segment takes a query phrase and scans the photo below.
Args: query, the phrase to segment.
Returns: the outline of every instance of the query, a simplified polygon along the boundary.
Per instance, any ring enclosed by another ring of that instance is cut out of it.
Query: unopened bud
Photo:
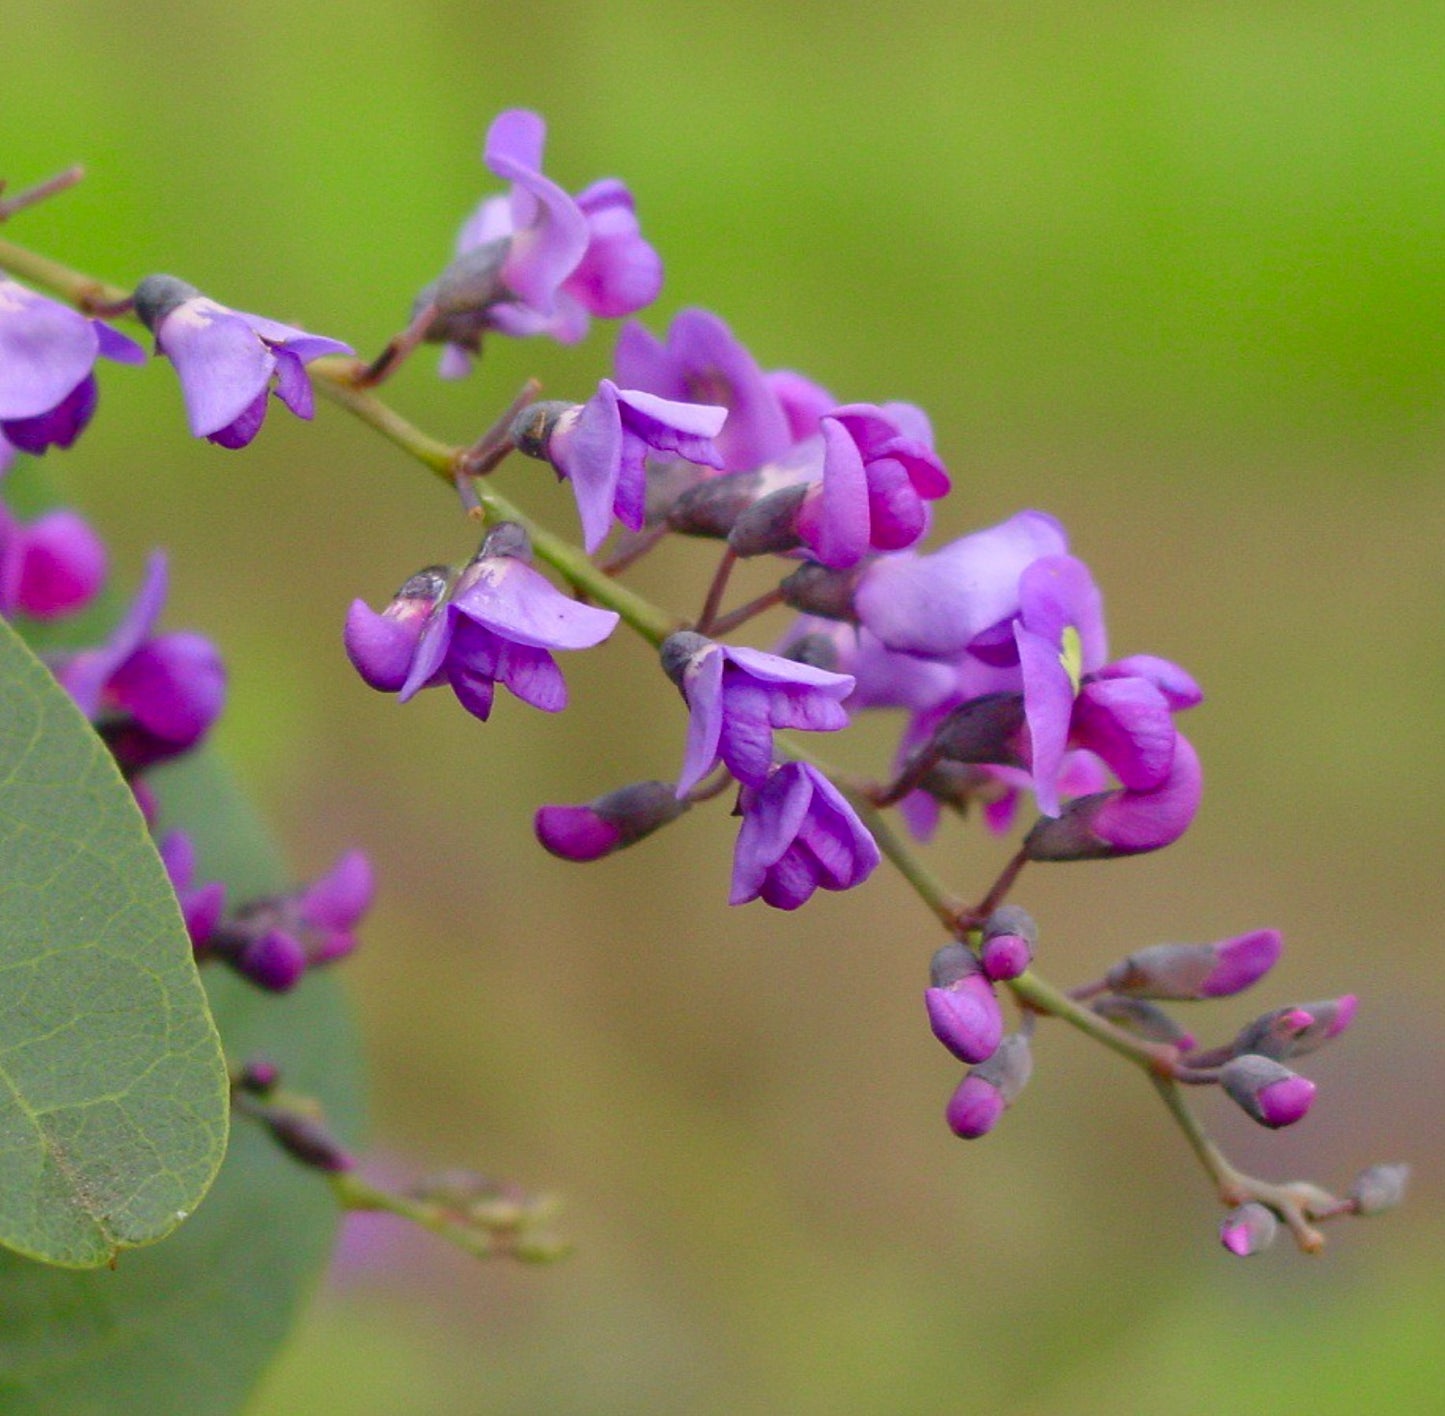
[[[533,825],[538,840],[552,855],[578,862],[594,860],[635,843],[686,812],[690,805],[686,798],[679,800],[672,785],[656,781],[645,781],[629,785],[583,805],[545,805],[537,811]]]
[[[1314,1083],[1271,1059],[1253,1054],[1233,1058],[1220,1069],[1219,1081],[1226,1093],[1257,1122],[1273,1130],[1295,1123],[1307,1113],[1317,1092]]]
[[[1406,1164],[1378,1164],[1368,1168],[1357,1176],[1351,1187],[1348,1196],[1357,1215],[1366,1216],[1378,1214],[1398,1206],[1404,1199],[1411,1168]]]
[[[956,1089],[946,1109],[946,1119],[953,1133],[963,1139],[978,1138],[993,1129],[1004,1112],[1023,1090],[1032,1072],[1032,1056],[1027,1037],[1015,1032],[1003,1040],[991,1057],[971,1069]]]
[[[1277,961],[1282,950],[1282,938],[1276,930],[1263,930],[1208,944],[1162,944],[1137,951],[1111,968],[1105,980],[1111,992],[1137,997],[1160,999],[1191,1000],[1228,996],[1241,991],[1258,981]]]
[[[269,1132],[281,1147],[301,1163],[315,1169],[333,1173],[353,1169],[355,1161],[335,1140],[320,1122],[295,1112],[268,1109],[260,1116]]]
[[[683,535],[727,539],[740,516],[774,489],[761,472],[749,471],[711,477],[688,488],[673,501],[666,517],[668,528]]]
[[[1279,1008],[1263,1015],[1245,1026],[1236,1037],[1230,1049],[1236,1054],[1254,1053],[1278,1060],[1284,1060],[1312,1052],[1344,1031],[1354,1019],[1358,1000],[1354,995],[1344,995],[1338,998]]]
[[[831,569],[817,562],[808,561],[782,580],[779,587],[784,604],[800,612],[857,624],[854,606],[854,595],[861,577],[862,566],[839,570]]]
[[[1003,982],[1018,977],[1027,969],[1032,960],[1037,940],[1037,925],[1029,914],[1018,906],[1004,905],[995,911],[983,924],[980,958],[984,974],[993,982]]]
[[[1278,1232],[1278,1221],[1273,1211],[1258,1202],[1250,1202],[1233,1209],[1221,1224],[1220,1239],[1225,1248],[1239,1257],[1247,1257],[1260,1253],[1272,1244]]]
[[[1021,752],[1022,732],[1025,726],[1023,696],[1017,693],[998,693],[971,699],[947,715],[936,728],[927,749],[950,762],[1003,765],[1021,767],[1026,765]]]
[[[740,557],[747,558],[763,554],[780,554],[797,548],[801,543],[797,528],[798,511],[809,490],[808,484],[799,483],[776,490],[746,509],[737,517],[727,537],[730,548]]]
[[[272,992],[286,992],[294,988],[306,971],[308,960],[303,945],[289,933],[276,928],[244,944],[234,957],[233,964],[236,970],[258,986]]]
[[[274,1089],[279,1085],[281,1077],[280,1069],[270,1060],[258,1056],[247,1060],[235,1078],[235,1085],[240,1089],[255,1095],[263,1096]]]

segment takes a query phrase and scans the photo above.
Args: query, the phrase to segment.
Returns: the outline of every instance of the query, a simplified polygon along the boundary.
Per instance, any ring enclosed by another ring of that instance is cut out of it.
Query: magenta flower
[[[1220,1237],[1223,1246],[1238,1257],[1248,1257],[1261,1252],[1273,1243],[1278,1231],[1278,1221],[1272,1210],[1257,1202],[1250,1202],[1233,1208],[1221,1224]]]
[[[649,453],[668,454],[708,467],[721,468],[723,459],[713,441],[727,417],[726,408],[674,402],[643,392],[619,388],[612,380],[602,379],[597,392],[586,404],[541,403],[523,410],[513,424],[513,439],[524,454],[549,461],[561,477],[569,481],[576,497],[587,552],[594,553],[608,534],[614,517],[629,529],[639,530],[644,524],[646,492],[645,464]]]
[[[670,636],[661,649],[663,667],[683,695],[690,712],[685,757],[676,795],[683,797],[721,760],[739,781],[761,788],[769,781],[773,762],[773,728],[791,728],[810,731],[834,731],[847,726],[850,718],[841,703],[853,689],[854,679],[753,649],[720,644],[686,630]]]
[[[1032,1054],[1028,1038],[1020,1031],[1003,1039],[991,1056],[971,1068],[954,1092],[946,1109],[946,1120],[953,1133],[963,1139],[976,1139],[990,1132],[1026,1086],[1032,1071]]]
[[[195,949],[201,951],[219,924],[224,911],[226,888],[222,882],[195,883],[196,865],[194,844],[186,831],[174,830],[158,843],[158,851],[179,902],[187,931]]]
[[[433,306],[436,312],[423,336],[431,342],[445,342],[440,371],[445,378],[466,375],[485,331],[494,330],[513,336],[548,335],[566,344],[584,338],[591,316],[614,318],[638,311],[656,299],[663,278],[660,257],[640,233],[630,191],[614,179],[596,182],[574,198],[541,173],[546,126],[539,116],[523,109],[501,112],[488,130],[483,160],[493,174],[512,184],[508,196],[487,198],[461,228],[452,265],[417,297],[417,311]]]
[[[528,704],[553,713],[567,706],[566,685],[550,651],[589,648],[607,639],[619,620],[617,613],[578,603],[561,592],[526,563],[526,539],[520,528],[505,523],[495,528],[458,579],[449,598],[437,600],[416,634],[405,676],[396,690],[404,703],[424,688],[449,683],[465,708],[484,721],[489,717],[497,681]],[[406,642],[415,632],[416,619],[402,621],[373,611],[358,599],[351,607],[344,632],[349,655],[371,685],[390,692]]]
[[[965,945],[953,944],[940,948],[934,955],[931,966],[931,986],[925,990],[925,1004],[933,1034],[956,1058],[967,1063],[981,1063],[994,1054],[1002,1040],[1004,1029],[1003,1016],[990,981],[972,952]]]
[[[0,504],[0,615],[10,618],[18,612],[42,620],[51,620],[76,612],[92,601],[104,583],[106,572],[106,548],[86,521],[74,511],[60,509],[46,513],[26,524]]]
[[[1273,968],[1283,951],[1282,937],[1277,930],[1266,929],[1208,944],[1159,944],[1135,952],[1111,968],[1105,979],[1109,989],[1116,994],[1152,999],[1195,1000],[1231,996],[1250,987]]]
[[[950,489],[949,476],[927,442],[905,434],[892,410],[857,403],[834,409],[819,421],[823,447],[821,476],[799,504],[795,527],[802,542],[820,563],[837,570],[857,565],[868,552],[904,550],[920,541],[928,526],[927,502],[943,497]]]
[[[671,785],[656,781],[637,782],[581,805],[551,804],[539,808],[534,819],[535,835],[544,848],[559,858],[577,861],[592,861],[636,843],[686,812],[692,803],[678,799]]]
[[[145,278],[135,290],[136,313],[155,336],[157,349],[171,360],[179,379],[192,435],[233,450],[246,446],[261,429],[273,383],[276,396],[300,419],[313,417],[315,397],[304,365],[321,356],[354,353],[349,345],[277,322],[224,307],[173,276],[157,275]]]
[[[1256,1055],[1248,1054],[1231,1060],[1221,1068],[1219,1078],[1223,1090],[1249,1115],[1262,1125],[1274,1129],[1294,1124],[1309,1111],[1316,1093],[1315,1084],[1274,1060]]]
[[[166,596],[167,572],[164,554],[153,554],[141,590],[105,645],[57,656],[51,662],[57,679],[95,725],[127,777],[190,750],[204,738],[225,702],[226,672],[219,654],[210,640],[191,632],[152,633]]]
[[[844,797],[827,778],[808,764],[792,762],[775,767],[760,786],[742,786],[738,804],[743,820],[735,848],[730,904],[739,905],[760,897],[772,907],[792,911],[806,902],[816,889],[847,890],[863,882],[880,861],[878,846]]]
[[[144,363],[144,348],[103,323],[0,276],[0,471],[9,460],[5,446],[38,455],[51,446],[70,447],[92,417],[99,396],[93,369],[98,356],[124,363]]]

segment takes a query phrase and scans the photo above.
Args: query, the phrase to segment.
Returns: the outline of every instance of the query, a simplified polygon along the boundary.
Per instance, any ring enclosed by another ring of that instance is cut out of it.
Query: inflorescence
[[[494,711],[496,686],[548,713],[567,707],[567,686],[554,655],[601,645],[623,621],[653,645],[680,698],[682,751],[670,778],[626,784],[589,803],[542,805],[534,831],[554,856],[588,862],[638,843],[701,803],[726,797],[738,819],[730,901],[797,910],[817,891],[859,887],[887,856],[943,926],[924,995],[928,1025],[966,1070],[944,1111],[952,1132],[970,1140],[994,1130],[1028,1083],[1038,1019],[1058,1016],[1136,1063],[1154,1083],[1228,1208],[1220,1239],[1232,1254],[1258,1253],[1284,1224],[1307,1251],[1321,1246],[1320,1220],[1382,1212],[1402,1199],[1406,1167],[1371,1166],[1341,1198],[1308,1183],[1272,1184],[1235,1171],[1202,1129],[1181,1089],[1213,1085],[1263,1127],[1288,1127],[1309,1112],[1316,1087],[1290,1065],[1350,1026],[1354,996],[1270,1009],[1222,1045],[1204,1045],[1165,1007],[1233,995],[1261,980],[1281,955],[1280,935],[1260,929],[1221,942],[1143,946],[1087,984],[1061,991],[1033,972],[1041,932],[1009,896],[1026,864],[1108,859],[1159,850],[1183,836],[1201,803],[1202,765],[1175,720],[1204,696],[1185,669],[1154,655],[1110,655],[1100,590],[1057,519],[1034,509],[927,550],[933,506],[952,486],[924,412],[906,403],[844,403],[799,372],[763,370],[714,313],[682,311],[661,340],[631,319],[619,330],[611,374],[580,400],[537,401],[531,387],[473,447],[448,448],[414,429],[371,393],[422,342],[442,345],[441,374],[463,376],[490,335],[581,340],[593,319],[631,316],[657,297],[663,273],[622,182],[601,180],[574,197],[542,173],[543,122],[516,110],[493,122],[483,160],[509,192],[486,199],[462,226],[453,262],[417,297],[405,329],[369,364],[342,342],[227,308],[173,276],[147,276],[127,295],[0,242],[0,461],[73,444],[97,408],[96,359],[141,363],[146,353],[108,321],[136,317],[176,371],[192,435],[234,450],[259,433],[272,393],[301,419],[312,417],[315,385],[452,483],[486,535],[468,564],[417,570],[379,611],[359,597],[345,618],[344,649],[364,682],[403,701],[442,684],[479,720]],[[158,554],[135,601],[103,644],[52,656],[51,667],[104,738],[144,807],[147,769],[196,748],[221,710],[227,675],[215,647],[195,633],[156,633],[167,578]],[[263,990],[287,991],[310,969],[346,957],[373,890],[367,857],[352,851],[312,885],[227,910],[221,882],[198,884],[190,840],[175,832],[159,843],[200,963],[221,962]],[[105,580],[104,545],[76,513],[58,510],[27,524],[0,507],[0,612],[46,621],[83,609]],[[1010,834],[1031,800],[1036,809],[1005,872],[971,905],[940,886],[905,841],[933,837],[945,816],[978,816],[991,833]],[[670,615],[625,589],[619,575],[668,535],[720,544],[713,585],[695,618]],[[532,523],[483,480],[513,452],[546,464],[575,494],[581,548]],[[293,1157],[335,1176],[353,1167],[313,1114],[278,1106],[265,1071],[240,1073],[234,1094]],[[844,732],[862,715],[885,708],[904,715],[894,763],[874,781],[833,771],[795,735]],[[740,559],[774,565],[775,588],[725,610],[730,573]],[[767,649],[731,642],[736,630],[780,605],[796,616]],[[34,291],[11,276],[46,285],[70,304]],[[1018,1008],[1011,1030],[999,999],[1006,993]]]

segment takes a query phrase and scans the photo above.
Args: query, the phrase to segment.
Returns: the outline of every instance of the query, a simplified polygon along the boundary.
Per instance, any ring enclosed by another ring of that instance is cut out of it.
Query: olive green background
[[[167,368],[105,369],[98,421],[73,453],[48,460],[111,538],[123,582],[158,541],[174,551],[173,623],[213,632],[235,666],[222,743],[303,874],[355,842],[377,854],[383,895],[350,976],[373,1063],[376,1163],[396,1171],[460,1162],[563,1194],[576,1256],[551,1270],[485,1267],[385,1229],[319,1300],[256,1402],[256,1413],[1005,1413],[1432,1412],[1441,1409],[1440,874],[1445,385],[1445,10],[1423,4],[923,4],[908,6],[555,4],[135,5],[6,0],[0,167],[18,187],[78,158],[92,170],[82,189],[13,223],[5,234],[119,282],[169,270],[224,301],[378,349],[449,253],[456,226],[493,183],[477,161],[486,123],[503,106],[533,105],[551,122],[547,170],[573,190],[602,174],[625,177],[669,273],[652,328],[687,303],[718,309],[766,367],[795,366],[850,400],[912,399],[929,410],[958,489],[937,519],[943,537],[1036,505],[1062,516],[1107,594],[1114,649],[1179,659],[1209,693],[1185,724],[1207,766],[1205,807],[1185,841],[1157,858],[1030,871],[1016,896],[1041,920],[1043,971],[1073,983],[1137,945],[1281,926],[1288,954],[1261,993],[1196,1015],[1211,1037],[1264,1007],[1355,989],[1364,996],[1356,1028],[1308,1067],[1322,1095],[1296,1131],[1269,1136],[1206,1096],[1200,1105],[1242,1163],[1340,1186],[1371,1160],[1413,1161],[1416,1189],[1401,1214],[1332,1228],[1328,1254],[1233,1261],[1216,1244],[1217,1207],[1157,1102],[1131,1071],[1074,1035],[1043,1028],[1034,1084],[996,1135],[965,1146],[940,1121],[957,1070],[927,1034],[919,998],[934,937],[925,914],[891,877],[788,916],[725,904],[733,827],[721,807],[599,866],[566,867],[531,842],[531,809],[677,769],[684,725],[674,693],[633,641],[565,662],[575,705],[554,719],[505,699],[483,726],[438,692],[404,708],[360,685],[340,652],[339,623],[352,596],[377,604],[422,563],[467,555],[473,533],[422,470],[327,406],[307,428],[278,408],[244,454],[191,443]],[[582,395],[608,366],[609,328],[577,351],[495,341],[479,378],[442,386],[425,351],[387,394],[438,437],[473,438],[532,372],[557,396]],[[638,585],[684,612],[697,605],[709,555],[678,545],[639,572]],[[949,833],[932,858],[961,888],[981,889],[1003,852],[974,829]],[[570,530],[570,500],[538,467],[507,465],[504,488]],[[836,750],[866,768],[892,748],[882,723]]]

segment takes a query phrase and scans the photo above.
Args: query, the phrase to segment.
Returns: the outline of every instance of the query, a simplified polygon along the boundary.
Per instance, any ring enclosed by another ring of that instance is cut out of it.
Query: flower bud
[[[1226,1093],[1257,1122],[1273,1130],[1295,1123],[1304,1116],[1312,1104],[1316,1090],[1315,1084],[1272,1059],[1252,1054],[1231,1059],[1220,1071],[1219,1081]]]
[[[1411,1168],[1405,1164],[1379,1164],[1363,1170],[1353,1183],[1348,1195],[1356,1214],[1366,1216],[1378,1214],[1397,1206],[1403,1201]]]
[[[831,569],[815,561],[808,561],[783,579],[779,587],[784,603],[799,612],[854,623],[858,623],[854,607],[854,595],[861,576],[861,566],[843,570]]]
[[[242,1090],[255,1095],[264,1095],[272,1091],[279,1085],[281,1078],[280,1069],[270,1060],[260,1057],[252,1057],[245,1062],[235,1080],[236,1086]]]
[[[581,862],[594,860],[631,845],[688,811],[690,802],[678,799],[672,786],[658,781],[644,781],[627,786],[582,805],[546,805],[538,809],[534,821],[535,835],[544,848],[559,858]]]
[[[1026,765],[1020,749],[1025,724],[1023,695],[1016,693],[997,693],[971,699],[952,711],[939,723],[927,748],[941,758],[958,763],[993,764],[1021,767]]]
[[[925,1002],[933,1032],[940,1042],[962,1061],[970,1063],[982,1062],[994,1053],[1003,1035],[1003,1017],[991,985],[981,970],[979,962],[966,946],[954,942],[936,951],[930,966],[931,986],[925,992]]]
[[[730,549],[739,557],[748,558],[764,554],[780,554],[797,548],[801,543],[797,528],[798,511],[809,490],[808,484],[799,483],[776,490],[746,509],[737,517],[727,537]]]
[[[1227,1215],[1220,1228],[1220,1239],[1225,1248],[1238,1257],[1247,1257],[1260,1253],[1272,1244],[1278,1232],[1278,1221],[1273,1211],[1258,1202],[1250,1202],[1237,1207]]]
[[[1253,1053],[1282,1061],[1312,1052],[1341,1033],[1352,1023],[1358,1001],[1355,995],[1344,995],[1338,998],[1279,1008],[1260,1016],[1245,1026],[1235,1038],[1229,1050],[1235,1055]]]
[[[992,1056],[969,1071],[955,1091],[946,1109],[946,1119],[953,1133],[963,1139],[978,1138],[994,1128],[1003,1113],[1014,1101],[1027,1083],[1032,1070],[1031,1050],[1027,1038],[1021,1033],[1015,1033],[1002,1040]]]
[[[320,1122],[295,1112],[268,1109],[260,1115],[272,1137],[284,1150],[303,1165],[330,1173],[344,1172],[353,1168],[356,1162],[335,1140]]]
[[[1283,941],[1276,930],[1263,930],[1210,944],[1161,944],[1135,952],[1114,966],[1105,977],[1111,992],[1141,998],[1192,1000],[1228,996],[1248,988],[1272,968],[1280,956]]]
[[[270,931],[246,943],[234,958],[235,969],[263,989],[273,992],[287,992],[297,984],[307,968],[308,961],[305,949],[299,941],[289,933],[279,929]]]
[[[679,534],[719,539],[727,539],[739,518],[751,507],[775,489],[762,472],[746,471],[711,477],[690,487],[676,498],[667,512],[667,526]]]
[[[1066,803],[1059,817],[1041,817],[1026,837],[1023,847],[1029,859],[1039,861],[1067,861],[1110,858],[1148,852],[1168,845],[1179,838],[1192,822],[1202,795],[1202,773],[1196,752],[1184,737],[1176,734],[1173,761],[1165,780],[1151,789],[1120,789],[1078,797]]]
[[[1113,994],[1106,994],[1092,1001],[1092,1011],[1118,1026],[1148,1041],[1176,1047],[1182,1052],[1192,1051],[1197,1046],[1197,1039],[1169,1015],[1153,1004],[1141,999]]]
[[[1037,925],[1029,914],[1018,906],[1004,905],[995,911],[983,924],[980,958],[984,974],[993,982],[1003,982],[1017,977],[1027,969],[1032,959],[1037,940]]]

